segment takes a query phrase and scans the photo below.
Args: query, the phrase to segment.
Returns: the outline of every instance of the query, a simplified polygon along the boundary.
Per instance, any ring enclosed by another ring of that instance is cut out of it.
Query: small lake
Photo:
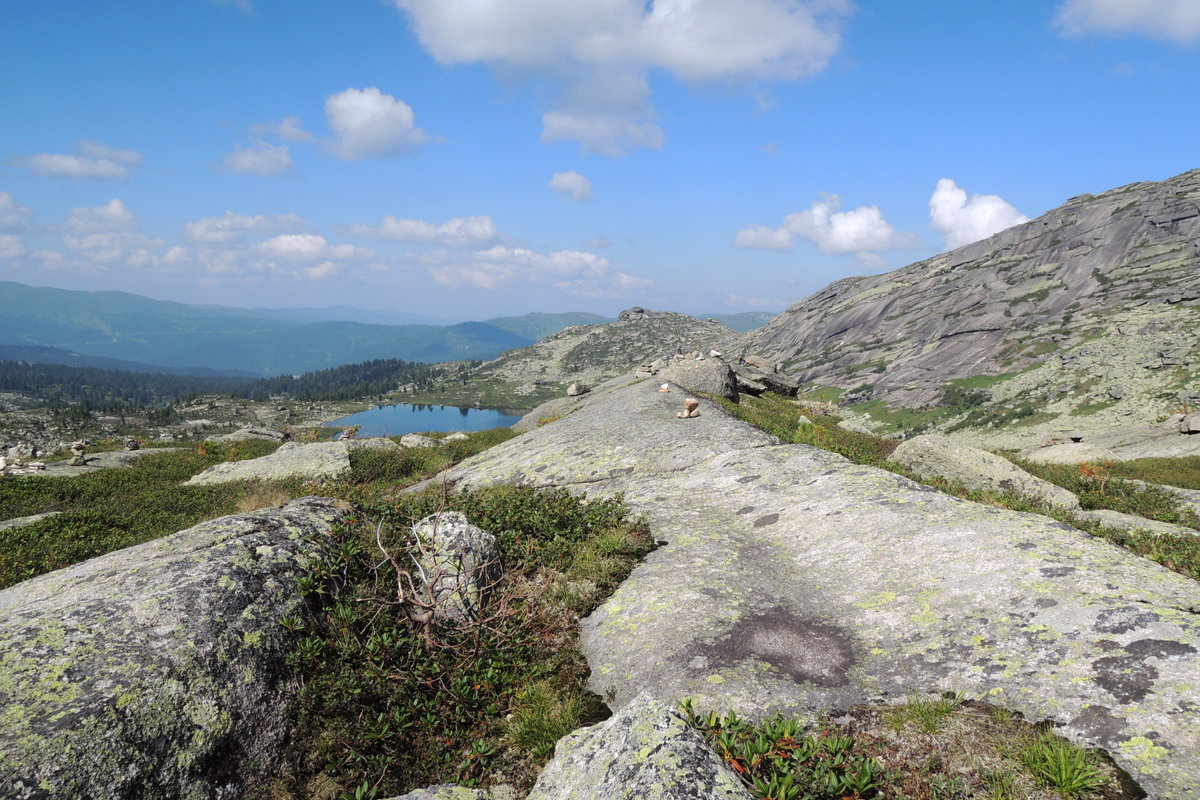
[[[525,412],[512,409],[491,409],[424,404],[393,404],[380,406],[325,423],[326,427],[341,427],[359,425],[359,437],[394,436],[417,432],[444,432],[459,431],[470,432],[510,426],[516,423]]]

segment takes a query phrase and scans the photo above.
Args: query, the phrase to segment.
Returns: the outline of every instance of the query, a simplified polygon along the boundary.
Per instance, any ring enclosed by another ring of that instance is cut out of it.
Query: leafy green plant
[[[886,717],[895,729],[899,730],[908,725],[913,725],[926,734],[937,730],[941,723],[958,709],[965,699],[961,694],[944,695],[935,699],[927,699],[915,694],[910,697],[908,702],[893,707],[886,712]]]
[[[1104,783],[1103,778],[1092,762],[1088,752],[1066,740],[1045,731],[1028,742],[1018,755],[1021,761],[1041,784],[1053,789],[1068,800],[1093,796]]]
[[[798,720],[778,715],[754,724],[738,718],[735,712],[722,715],[715,712],[698,713],[688,698],[680,703],[680,710],[689,725],[696,729],[756,796],[765,800],[843,800],[847,798],[872,798],[878,796],[884,768],[873,758],[855,753],[855,742],[851,737],[834,733],[806,734]]]

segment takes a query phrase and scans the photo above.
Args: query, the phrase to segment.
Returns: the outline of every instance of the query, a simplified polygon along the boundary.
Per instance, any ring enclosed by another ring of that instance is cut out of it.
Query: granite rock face
[[[889,458],[923,477],[940,476],[952,482],[977,490],[1011,491],[1069,509],[1079,508],[1078,498],[1070,491],[1028,473],[1001,456],[962,444],[937,434],[929,434],[906,440],[899,445]]]
[[[583,625],[582,643],[592,671],[591,687],[619,710],[645,692],[668,706],[687,696],[701,709],[732,709],[751,719],[779,711],[808,715],[815,709],[844,709],[860,702],[902,699],[911,692],[958,691],[1060,726],[1058,732],[1084,745],[1102,747],[1155,798],[1189,798],[1200,781],[1200,711],[1194,692],[1200,681],[1200,586],[1190,579],[1048,518],[970,503],[813,447],[783,444],[703,401],[699,419],[676,421],[678,396],[659,393],[656,379],[624,377],[597,387],[569,414],[457,465],[447,476],[459,487],[505,482],[560,487],[600,496],[621,492],[635,513],[644,514],[656,539],[664,542]]]
[[[271,480],[294,477],[309,479],[331,478],[350,470],[349,454],[351,447],[343,441],[333,441],[308,444],[289,442],[283,444],[273,453],[258,458],[217,464],[190,478],[184,485],[209,485],[241,480]]]
[[[283,661],[290,639],[278,620],[302,607],[297,581],[313,558],[322,552],[330,526],[352,516],[346,504],[322,498],[301,498],[284,507],[217,519],[162,538],[34,578],[0,592],[0,796],[19,799],[80,797],[208,800],[242,795],[256,772],[261,778],[271,769],[291,724],[283,713],[296,688],[283,674]]]
[[[751,795],[721,759],[674,709],[644,694],[633,700],[608,720],[570,734],[559,741],[554,758],[547,764],[527,800],[624,800],[628,798],[654,798],[658,800],[751,800]]]

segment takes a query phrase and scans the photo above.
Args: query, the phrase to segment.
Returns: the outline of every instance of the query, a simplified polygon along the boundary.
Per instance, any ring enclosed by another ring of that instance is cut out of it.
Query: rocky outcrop
[[[209,485],[241,480],[273,480],[295,477],[314,480],[333,477],[350,470],[349,447],[343,440],[302,445],[295,442],[284,443],[274,453],[254,459],[221,463],[213,466],[187,480],[184,485]]]
[[[890,456],[891,460],[924,477],[940,476],[951,482],[973,490],[1010,491],[1068,509],[1079,508],[1078,498],[1070,491],[1032,475],[1001,456],[959,443],[940,435],[931,434],[916,437],[902,442]]]
[[[246,778],[268,774],[291,727],[284,711],[296,688],[281,670],[290,638],[278,620],[301,609],[297,580],[323,548],[330,525],[348,520],[351,509],[337,501],[306,497],[284,507],[213,520],[145,544],[112,553],[17,584],[0,593],[0,796],[7,798],[206,798],[243,796]]]
[[[737,379],[730,367],[719,358],[686,357],[673,360],[657,373],[657,378],[670,382],[694,392],[705,392],[737,402],[739,397]]]
[[[466,516],[460,512],[446,511],[423,519],[412,527],[413,538],[419,543],[417,560],[422,588],[422,601],[429,605],[435,620],[443,624],[460,625],[477,619],[489,593],[502,576],[501,556],[494,536],[470,523]]]
[[[1133,515],[1105,509],[1081,511],[1075,512],[1075,516],[1087,520],[1098,522],[1105,526],[1122,530],[1144,530],[1156,534],[1180,537],[1200,537],[1200,532],[1195,529]]]
[[[529,795],[527,800],[624,800],[628,798],[654,798],[658,800],[751,800],[751,795],[723,761],[703,739],[674,709],[648,696],[640,696],[629,703],[609,720],[575,732],[560,740],[553,759],[546,766]]]
[[[657,378],[625,376],[593,389],[571,413],[459,464],[446,476],[459,487],[505,482],[564,487],[598,496],[621,492],[635,513],[644,515],[661,547],[643,561],[610,599],[583,622],[582,642],[591,670],[591,688],[620,710],[644,691],[668,706],[690,696],[699,708],[736,710],[743,718],[816,709],[844,709],[860,702],[903,698],[913,691],[960,691],[1039,720],[1050,720],[1074,742],[1103,748],[1155,798],[1189,798],[1200,781],[1199,713],[1193,696],[1200,679],[1200,587],[1194,581],[1048,518],[970,503],[822,450],[780,442],[702,401],[700,418],[677,422],[678,394],[659,392]]]

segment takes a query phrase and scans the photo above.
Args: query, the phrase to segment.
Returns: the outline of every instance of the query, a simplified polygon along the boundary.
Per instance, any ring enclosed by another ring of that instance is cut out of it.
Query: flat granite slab
[[[667,542],[638,566],[613,596],[583,623],[583,645],[592,670],[591,687],[618,709],[643,692],[667,702],[691,696],[699,708],[734,709],[742,716],[846,708],[858,702],[903,699],[912,692],[958,691],[1057,725],[1060,733],[1084,745],[1102,747],[1155,798],[1200,798],[1200,583],[1048,518],[965,502],[882,470],[853,464],[835,454],[802,445],[785,445],[703,401],[698,419],[678,420],[684,392],[658,393],[658,383],[625,377],[596,388],[569,415],[463,462],[449,473],[458,488],[504,482],[571,487],[595,496],[623,492],[631,508],[648,519],[656,539]]]

